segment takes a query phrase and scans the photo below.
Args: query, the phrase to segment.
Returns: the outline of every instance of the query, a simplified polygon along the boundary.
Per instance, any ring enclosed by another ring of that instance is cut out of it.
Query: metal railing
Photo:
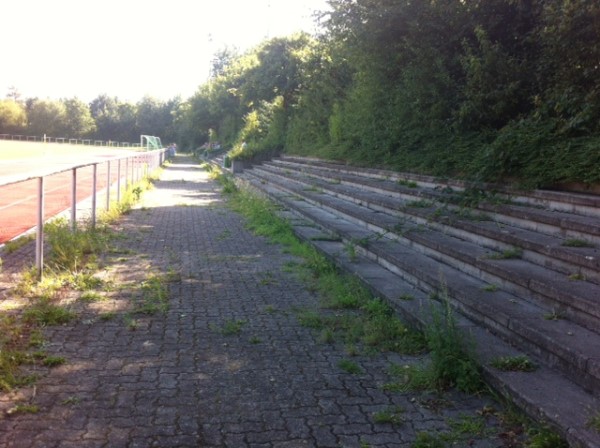
[[[29,142],[41,142],[67,144],[93,146],[124,147],[122,148],[140,147],[140,143],[123,142],[108,140],[108,141],[91,139],[81,138],[53,137],[44,135],[45,136],[37,136],[13,134],[0,134],[0,140],[5,140]]]
[[[13,176],[6,178],[0,183],[0,187],[5,187],[29,181],[37,181],[36,223],[30,230],[35,230],[36,235],[35,258],[35,265],[39,278],[42,278],[44,258],[44,222],[70,210],[70,222],[73,228],[76,228],[78,219],[77,212],[78,199],[78,172],[85,168],[92,168],[92,182],[91,195],[84,200],[91,200],[90,215],[90,225],[95,227],[97,219],[98,195],[105,194],[105,209],[109,210],[111,203],[111,188],[116,191],[115,202],[120,203],[123,183],[126,190],[130,186],[145,178],[162,165],[171,154],[170,149],[162,149],[152,151],[137,153],[131,156],[119,157],[89,163],[67,166],[58,170],[54,169],[43,170],[36,172]],[[62,210],[52,216],[46,216],[45,210],[46,202],[45,182],[51,176],[62,174],[70,172],[70,207]],[[106,176],[103,183],[101,176]],[[99,187],[99,183],[106,185]]]

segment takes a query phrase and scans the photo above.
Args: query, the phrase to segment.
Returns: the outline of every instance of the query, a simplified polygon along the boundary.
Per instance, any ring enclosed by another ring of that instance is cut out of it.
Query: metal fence
[[[108,140],[107,141],[101,140],[77,138],[42,136],[36,136],[13,134],[0,134],[0,140],[4,140],[30,142],[42,142],[51,143],[70,144],[92,146],[97,146],[120,147],[129,148],[140,147],[140,143],[123,142]]]
[[[161,149],[152,151],[136,153],[129,156],[119,157],[83,164],[68,166],[57,170],[52,168],[22,175],[11,176],[0,183],[0,189],[15,187],[26,199],[14,201],[13,205],[35,211],[35,219],[30,229],[36,233],[35,266],[41,279],[43,269],[44,249],[44,223],[59,214],[70,211],[70,222],[74,229],[77,224],[77,204],[82,201],[82,197],[91,202],[89,219],[92,226],[96,225],[98,206],[98,195],[105,195],[104,209],[108,210],[112,201],[120,202],[122,191],[132,185],[146,177],[163,164],[167,158],[173,154],[171,149]],[[69,183],[70,195],[70,203],[67,208],[62,204],[52,202],[52,211],[46,211],[47,199],[45,184],[50,178],[55,183],[62,183],[63,188]],[[82,183],[78,176],[84,169],[91,184],[85,185],[90,189],[85,192],[81,191]],[[30,191],[33,181],[36,186],[35,201],[26,202],[33,197]],[[11,212],[7,206],[3,206],[3,217],[9,216]]]

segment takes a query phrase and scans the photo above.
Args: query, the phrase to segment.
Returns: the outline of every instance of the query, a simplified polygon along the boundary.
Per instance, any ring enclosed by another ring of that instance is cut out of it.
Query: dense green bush
[[[222,69],[190,102],[187,117],[203,117],[196,121],[205,134],[211,128],[229,148],[247,141],[248,157],[258,152],[283,150],[289,153],[347,160],[353,163],[411,171],[484,180],[516,182],[529,188],[568,182],[594,183],[600,181],[600,63],[600,4],[586,0],[450,0],[433,2],[402,0],[330,0],[331,11],[323,16],[324,32],[317,40],[304,34],[267,41],[243,55],[229,59]]]

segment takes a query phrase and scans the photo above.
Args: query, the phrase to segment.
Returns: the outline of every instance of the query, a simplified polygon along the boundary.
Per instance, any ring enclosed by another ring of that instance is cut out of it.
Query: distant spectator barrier
[[[35,142],[41,142],[54,143],[78,145],[98,146],[119,147],[124,147],[131,148],[140,147],[141,143],[122,142],[107,140],[108,141],[77,138],[55,137],[45,136],[34,136],[11,134],[0,134],[0,140],[26,141]]]

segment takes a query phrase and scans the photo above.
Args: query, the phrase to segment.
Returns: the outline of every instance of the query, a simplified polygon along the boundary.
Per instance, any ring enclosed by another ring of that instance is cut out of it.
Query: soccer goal
[[[141,135],[140,143],[140,147],[149,150],[161,149],[163,146],[160,137],[154,136],[145,135]]]

